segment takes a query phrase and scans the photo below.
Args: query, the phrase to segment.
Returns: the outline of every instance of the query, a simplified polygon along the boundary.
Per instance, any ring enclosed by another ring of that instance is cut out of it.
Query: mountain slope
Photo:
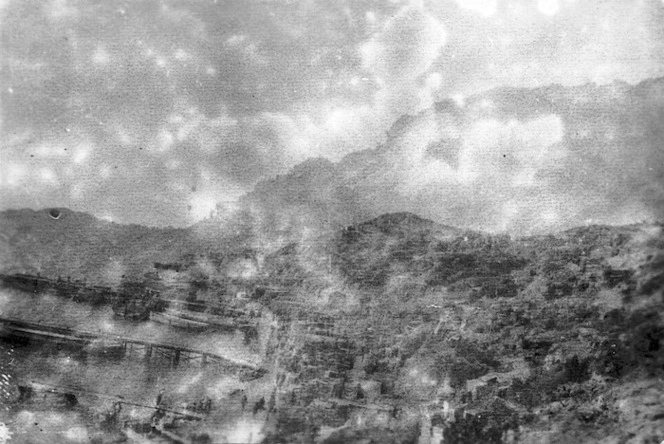
[[[596,442],[604,438],[619,442],[659,442],[664,437],[663,418],[664,335],[663,300],[664,227],[660,224],[579,227],[556,234],[515,238],[447,227],[406,212],[386,214],[333,232],[290,237],[286,244],[267,244],[264,250],[247,250],[251,236],[237,232],[222,241],[212,226],[173,231],[117,225],[59,208],[57,220],[50,216],[51,210],[2,212],[2,255],[14,269],[30,265],[46,275],[67,270],[95,284],[107,282],[111,260],[123,265],[119,271],[170,273],[176,264],[185,264],[184,279],[242,281],[257,303],[284,319],[316,319],[308,327],[325,330],[332,324],[335,337],[347,345],[326,345],[295,333],[273,335],[267,358],[280,356],[275,369],[288,377],[279,378],[279,393],[299,393],[279,401],[275,441],[294,442],[305,428],[303,421],[315,428],[330,427],[331,442],[358,442],[372,436],[397,443],[436,429],[448,442],[536,442],[545,432],[552,442]],[[338,430],[348,420],[349,402],[366,407],[353,410],[359,421]],[[387,421],[377,412],[390,406],[398,408]],[[221,297],[223,286],[214,286],[211,297]],[[298,427],[286,427],[299,417]],[[231,239],[242,239],[233,248]]]
[[[410,214],[390,214],[343,229],[328,248],[334,258],[327,282],[303,268],[302,245],[293,244],[268,259],[277,270],[297,270],[299,279],[292,290],[319,288],[300,292],[298,301],[303,312],[314,309],[336,320],[337,329],[354,341],[354,365],[339,376],[342,386],[368,390],[362,402],[371,407],[398,405],[399,415],[387,422],[377,413],[356,414],[363,419],[336,432],[329,442],[361,442],[364,438],[381,435],[386,442],[404,442],[415,426],[422,433],[442,434],[447,442],[537,442],[546,436],[548,442],[659,442],[664,436],[664,386],[660,379],[664,374],[664,306],[661,263],[664,257],[663,225],[593,226],[572,229],[559,234],[516,239],[457,230],[440,235],[440,226]],[[326,387],[318,387],[332,365],[304,345],[301,350],[288,343],[280,369],[298,384],[299,397],[326,400]],[[343,423],[341,410],[322,403],[307,407],[315,425],[333,427]],[[286,403],[280,406],[285,425],[299,407]],[[287,443],[300,435],[284,433],[276,436]],[[279,388],[286,392],[293,388],[285,385]]]
[[[123,274],[141,274],[141,271],[152,266],[153,262],[173,262],[188,252],[196,252],[196,245],[188,231],[183,229],[163,229],[149,228],[136,225],[121,225],[97,219],[87,214],[60,208],[35,211],[31,210],[10,210],[0,213],[0,231],[2,235],[0,250],[2,255],[3,271],[38,273],[51,277],[64,276],[94,280],[100,283],[117,284]]]

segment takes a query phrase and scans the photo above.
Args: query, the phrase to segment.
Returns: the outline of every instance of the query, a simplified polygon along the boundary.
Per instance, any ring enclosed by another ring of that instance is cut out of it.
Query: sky
[[[1,0],[0,5],[0,209],[67,207],[117,222],[161,226],[187,226],[213,214],[236,210],[238,200],[260,181],[282,175],[308,159],[322,157],[338,163],[348,154],[378,147],[402,115],[421,113],[447,97],[461,103],[472,94],[503,86],[534,88],[550,85],[607,84],[619,80],[632,84],[664,74],[664,1],[660,0],[485,0],[377,1],[275,0],[143,1]],[[462,158],[443,180],[429,180],[450,165],[418,165],[399,186],[403,194],[415,198],[424,193],[453,195],[481,174],[483,189],[506,179],[485,159],[493,140],[521,138],[526,150],[517,154],[540,170],[550,152],[539,148],[555,145],[567,130],[554,115],[510,123],[480,119],[464,131]],[[508,188],[490,196],[509,211],[514,202]],[[492,230],[509,230],[512,223],[503,217],[482,224]],[[431,125],[411,135],[414,146],[430,136]],[[509,180],[531,182],[539,178],[520,170]],[[634,212],[634,219],[649,216],[648,208]],[[599,208],[597,221],[607,214],[607,208]],[[523,198],[537,201],[535,191]],[[521,217],[516,209],[510,220]],[[463,214],[463,202],[455,202]]]

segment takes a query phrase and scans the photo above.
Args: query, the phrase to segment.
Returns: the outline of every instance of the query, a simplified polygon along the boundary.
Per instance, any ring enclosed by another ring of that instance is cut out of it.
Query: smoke
[[[363,66],[377,77],[380,88],[375,99],[375,106],[380,114],[396,118],[399,114],[417,111],[431,104],[431,98],[428,90],[437,90],[440,86],[439,74],[433,74],[426,79],[424,89],[421,85],[422,77],[429,71],[445,44],[447,35],[444,27],[436,18],[426,11],[421,3],[413,2],[403,7],[396,15],[385,23],[382,29],[360,48]]]
[[[306,234],[354,223],[388,212],[409,211],[447,225],[517,235],[551,232],[585,224],[628,224],[662,217],[664,197],[661,169],[664,159],[659,146],[661,124],[657,121],[663,113],[661,79],[634,86],[615,84],[599,87],[591,84],[573,88],[553,86],[545,88],[497,90],[456,101],[443,101],[430,108],[410,116],[401,116],[389,131],[385,143],[373,149],[350,154],[336,164],[322,159],[308,161],[294,168],[288,175],[260,183],[246,200],[254,216],[266,230],[297,233],[296,238],[304,238]]]
[[[263,423],[259,421],[243,419],[234,424],[233,430],[229,434],[227,437],[227,442],[261,443],[264,437],[262,431],[263,427]]]

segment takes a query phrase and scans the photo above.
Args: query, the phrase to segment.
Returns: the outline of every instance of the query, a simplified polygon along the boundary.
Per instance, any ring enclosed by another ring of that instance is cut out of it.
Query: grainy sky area
[[[568,86],[621,80],[632,84],[664,74],[664,2],[660,0],[471,0],[395,1],[264,0],[146,1],[2,0],[0,4],[1,30],[1,119],[0,208],[65,206],[119,222],[182,226],[201,220],[217,208],[225,212],[260,180],[287,173],[292,167],[314,156],[338,161],[350,153],[374,148],[385,141],[385,134],[400,116],[419,112],[450,96],[460,104],[467,96],[499,86],[538,87],[555,83]],[[439,181],[427,179],[444,173],[466,186],[480,173],[485,188],[504,182],[529,185],[528,200],[537,201],[537,175],[522,171],[492,172],[483,161],[482,147],[497,138],[524,140],[535,152],[521,152],[522,158],[542,158],[540,147],[554,145],[566,128],[554,115],[523,122],[479,121],[464,133],[460,165],[422,165],[402,187],[404,193],[430,192]],[[502,220],[483,224],[491,229],[510,229],[503,215],[519,219],[519,204],[509,201],[511,190],[503,188]],[[652,209],[635,201],[633,211],[616,219],[605,207],[597,221],[624,222],[652,216]],[[446,181],[444,200],[455,194],[455,188]],[[634,168],[627,174],[639,176],[644,172]],[[531,168],[545,168],[539,159]],[[548,179],[546,191],[556,186]]]

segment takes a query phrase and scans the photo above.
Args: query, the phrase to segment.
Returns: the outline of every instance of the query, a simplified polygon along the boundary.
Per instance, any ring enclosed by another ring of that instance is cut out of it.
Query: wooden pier
[[[43,325],[12,319],[0,318],[0,337],[9,337],[31,341],[47,341],[84,348],[90,351],[109,351],[120,352],[125,356],[140,355],[147,361],[158,358],[168,360],[174,367],[183,363],[204,365],[213,364],[245,370],[259,371],[260,367],[254,363],[221,355],[208,351],[195,349],[173,344],[163,343],[115,335],[70,329],[54,326]]]
[[[149,405],[128,399],[123,396],[101,393],[96,391],[83,389],[79,387],[49,384],[36,381],[30,381],[18,386],[24,401],[31,397],[33,393],[48,393],[63,396],[65,400],[77,400],[84,396],[90,396],[95,398],[108,400],[116,404],[120,404],[152,410],[158,410],[190,419],[204,419],[205,415],[197,412],[173,408],[163,405]]]

